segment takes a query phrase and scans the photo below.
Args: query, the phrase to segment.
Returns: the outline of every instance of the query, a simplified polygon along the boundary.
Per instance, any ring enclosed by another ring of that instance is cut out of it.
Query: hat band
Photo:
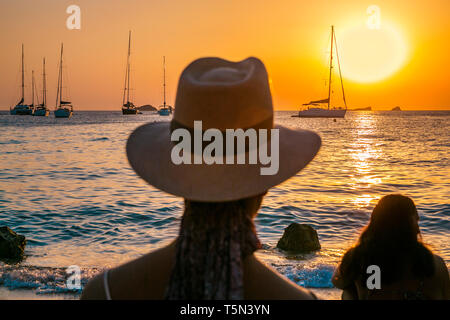
[[[269,118],[262,121],[256,124],[246,128],[228,128],[231,129],[235,129],[233,130],[241,129],[245,131],[249,129],[253,129],[257,130],[262,129],[273,129],[273,116],[270,116]],[[171,121],[170,127],[171,133],[175,130],[180,128],[188,130],[192,135],[194,132],[194,128],[188,127],[182,124],[173,118]],[[220,130],[222,134],[226,134],[226,129],[224,130]],[[213,128],[206,128],[208,129],[203,129],[202,132],[203,133],[207,130]]]
[[[227,136],[226,135],[226,130],[232,129],[233,130],[237,130],[241,129],[245,132],[249,129],[254,129],[256,132],[256,146],[258,146],[260,137],[259,138],[258,130],[265,129],[267,130],[267,143],[269,143],[271,139],[271,129],[273,129],[273,116],[270,117],[256,124],[246,128],[231,128],[220,131],[223,137]],[[170,133],[178,129],[184,129],[188,131],[193,138],[194,136],[195,128],[188,127],[182,124],[176,120],[172,118],[170,125]],[[250,148],[250,139],[245,139],[245,153],[249,152]],[[212,141],[202,141],[202,152]],[[191,152],[194,153],[194,139],[191,139]],[[234,143],[234,154],[237,155],[237,145],[238,144]],[[216,129],[214,128],[209,128],[203,129],[202,127],[202,135],[209,129]],[[225,150],[223,150],[223,155],[225,155]],[[225,147],[225,144],[222,145]]]

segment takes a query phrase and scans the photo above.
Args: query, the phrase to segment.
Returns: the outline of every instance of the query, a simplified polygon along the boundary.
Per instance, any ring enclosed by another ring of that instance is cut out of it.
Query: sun
[[[402,68],[407,61],[408,51],[407,45],[404,37],[398,29],[384,21],[378,28],[370,28],[365,25],[359,25],[346,28],[337,34],[337,41],[343,77],[356,82],[367,83],[376,82],[387,78]]]

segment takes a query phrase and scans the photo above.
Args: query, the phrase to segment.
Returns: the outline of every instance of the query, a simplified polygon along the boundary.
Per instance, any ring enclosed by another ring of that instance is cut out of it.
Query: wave
[[[27,289],[34,290],[36,294],[49,294],[62,293],[81,294],[83,286],[96,274],[102,271],[102,269],[96,268],[81,268],[81,289],[72,289],[67,287],[67,282],[69,279],[70,274],[66,272],[66,268],[43,267],[33,266],[15,266],[0,264],[0,285],[11,290],[20,289]]]
[[[91,278],[103,271],[103,268],[81,268],[81,288],[77,289],[68,288],[67,284],[70,274],[66,272],[67,268],[57,267],[49,267],[29,266],[7,265],[0,263],[0,287],[4,287],[10,290],[17,290],[22,289],[32,290],[37,294],[72,294],[77,296],[81,295],[83,288]],[[298,267],[292,265],[283,267],[276,267],[276,269],[292,281],[306,288],[334,288],[331,279],[334,271],[334,267],[327,265],[320,265],[313,267],[304,266]]]

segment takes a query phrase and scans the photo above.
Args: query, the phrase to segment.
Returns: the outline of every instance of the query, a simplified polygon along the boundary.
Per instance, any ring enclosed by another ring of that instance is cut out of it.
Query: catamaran
[[[308,108],[299,111],[297,117],[310,118],[344,118],[347,110],[347,106],[345,97],[341,71],[338,54],[337,47],[336,39],[334,30],[334,26],[331,26],[331,46],[330,59],[329,70],[328,93],[328,97],[325,99],[311,101],[302,105]],[[341,85],[343,100],[345,107],[345,109],[341,107],[331,107],[331,86],[333,63],[333,44],[335,47]],[[328,107],[324,107],[325,103]]]
[[[38,105],[35,109],[33,115],[36,116],[48,116],[49,114],[49,109],[47,108],[46,89],[46,82],[45,63],[45,58],[43,58],[43,79],[42,96],[43,100],[41,104],[38,103]]]
[[[33,112],[33,108],[29,105],[24,104],[24,98],[25,92],[24,87],[24,46],[22,43],[22,47],[21,68],[21,92],[22,94],[21,99],[15,106],[10,108],[10,114],[13,115],[31,115]]]
[[[163,84],[164,100],[163,105],[160,106],[158,112],[159,115],[162,116],[168,116],[173,113],[172,112],[173,109],[172,106],[166,104],[166,90],[165,71],[165,55],[163,58],[163,75],[164,73],[163,80],[164,78]]]
[[[59,69],[58,79],[58,83],[56,101],[56,106],[55,111],[54,113],[56,118],[69,118],[72,116],[73,112],[73,107],[70,101],[63,101],[63,76],[62,72],[63,56],[63,44],[61,44],[61,49]]]
[[[129,31],[128,53],[127,58],[127,65],[125,78],[124,91],[123,97],[122,114],[125,115],[134,114],[138,114],[138,110],[135,105],[131,102],[130,101],[130,58],[131,36],[131,31]]]

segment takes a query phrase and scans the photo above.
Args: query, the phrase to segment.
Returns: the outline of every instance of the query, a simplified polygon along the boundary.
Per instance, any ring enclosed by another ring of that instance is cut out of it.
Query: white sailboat
[[[172,112],[173,109],[172,106],[166,104],[166,90],[165,71],[165,56],[163,56],[163,92],[164,98],[163,105],[160,106],[158,112],[159,115],[162,116],[168,116],[173,113]]]
[[[25,94],[24,85],[24,46],[22,43],[22,47],[21,68],[21,95],[22,93],[21,99],[15,106],[10,108],[10,114],[13,115],[31,115],[33,112],[33,108],[29,105],[24,104],[24,98]]]
[[[45,63],[45,58],[43,58],[43,79],[42,96],[43,100],[41,104],[38,103],[38,105],[35,109],[33,115],[36,116],[48,116],[49,114],[49,109],[47,108],[46,89],[46,82]]]
[[[69,118],[72,116],[73,112],[73,107],[71,103],[71,102],[62,100],[63,96],[63,77],[62,73],[63,55],[63,44],[61,44],[61,49],[59,69],[58,78],[58,83],[56,101],[56,107],[54,113],[56,118]]]
[[[319,100],[311,101],[302,105],[307,108],[303,110],[300,110],[297,117],[310,118],[344,118],[347,110],[347,106],[345,97],[341,71],[337,49],[337,45],[334,30],[334,26],[331,26],[331,44],[330,61],[329,70],[328,93],[328,98]],[[331,107],[331,80],[333,64],[333,45],[335,46],[336,56],[338,63],[339,72],[342,92],[345,109],[341,107]],[[326,107],[323,105],[327,105]]]
[[[131,36],[131,31],[129,31],[128,53],[127,58],[127,65],[125,78],[124,91],[123,97],[122,114],[125,115],[129,115],[138,114],[138,110],[135,105],[131,102],[130,101],[130,58]]]

